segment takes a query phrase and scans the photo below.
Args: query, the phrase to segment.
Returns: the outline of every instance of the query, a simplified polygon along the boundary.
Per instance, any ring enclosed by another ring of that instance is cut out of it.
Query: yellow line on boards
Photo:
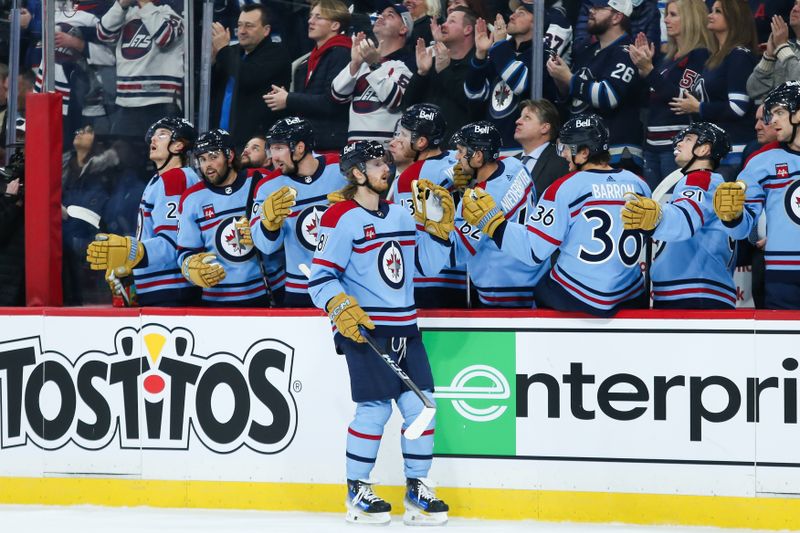
[[[699,525],[738,528],[771,529],[795,529],[800,523],[800,499],[610,493],[462,488],[443,488],[437,489],[437,494],[451,506],[451,515],[470,518],[584,522],[613,522],[639,524]],[[212,481],[181,481],[59,477],[36,478],[0,477],[0,503],[7,504],[138,506],[326,512],[344,512],[345,489],[343,485]],[[403,488],[382,485],[378,490],[379,494],[392,503],[395,512],[402,512]]]

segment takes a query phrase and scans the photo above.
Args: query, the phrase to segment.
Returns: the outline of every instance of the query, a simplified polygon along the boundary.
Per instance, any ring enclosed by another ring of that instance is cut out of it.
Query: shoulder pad
[[[326,167],[328,165],[337,165],[338,167],[340,160],[340,156],[337,154],[325,154],[324,157]]]
[[[177,168],[166,171],[161,177],[164,187],[165,195],[170,196],[177,196],[183,194],[187,189],[187,178],[185,173],[182,168]]]
[[[702,188],[705,192],[709,190],[712,177],[712,172],[705,170],[697,170],[689,173],[686,177],[686,186]]]
[[[411,193],[411,182],[419,179],[422,166],[425,161],[416,161],[405,170],[398,177],[397,193]]]
[[[335,204],[326,210],[323,215],[320,222],[321,226],[331,228],[336,227],[343,215],[349,211],[358,207],[358,203],[353,200],[347,200]]]

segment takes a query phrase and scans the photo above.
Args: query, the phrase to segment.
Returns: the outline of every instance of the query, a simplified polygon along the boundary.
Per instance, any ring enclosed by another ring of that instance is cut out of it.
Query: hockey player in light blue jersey
[[[772,124],[778,137],[778,142],[767,144],[748,158],[736,183],[724,183],[717,188],[714,197],[714,209],[734,239],[739,240],[748,237],[763,211],[766,215],[767,239],[765,250],[765,307],[772,309],[800,309],[800,130],[800,81],[788,81],[774,89],[763,99],[765,123]]]
[[[541,275],[541,266],[514,257],[499,250],[479,228],[465,219],[462,199],[456,210],[456,231],[452,239],[457,247],[457,263],[467,265],[468,274],[477,292],[481,305],[489,307],[533,307],[534,287]],[[530,207],[535,203],[535,190],[530,176],[520,160],[514,158],[498,159],[502,141],[499,132],[491,122],[481,121],[463,126],[456,135],[460,166],[464,172],[471,175],[471,186],[483,190],[497,199],[504,218],[523,224]]]
[[[435,196],[441,204],[441,216],[438,221],[426,218],[426,210],[418,211],[417,222],[402,207],[379,200],[389,187],[389,170],[383,145],[374,141],[356,141],[342,149],[341,169],[350,183],[342,192],[346,199],[329,208],[323,216],[317,250],[314,255],[309,284],[309,292],[315,304],[328,312],[334,325],[334,341],[338,351],[345,354],[350,375],[351,397],[357,404],[355,416],[348,429],[346,463],[348,494],[346,501],[348,522],[389,524],[391,505],[373,492],[369,478],[377,456],[385,425],[392,412],[392,400],[396,402],[404,418],[403,431],[422,410],[423,403],[365,343],[358,326],[370,329],[375,340],[431,400],[434,380],[417,326],[413,294],[412,263],[422,273],[438,271],[447,260],[450,244],[447,238],[453,227],[454,204],[447,190],[421,179],[419,187],[422,193]],[[432,461],[434,421],[419,438],[412,440],[400,436],[407,482],[404,521],[410,524],[441,524],[447,521],[448,506],[435,496],[426,479]]]
[[[675,186],[671,202],[661,206],[655,200],[641,196],[634,196],[627,201],[621,214],[625,229],[648,231],[659,242],[651,269],[653,308],[670,309],[734,309],[737,301],[737,292],[733,278],[736,246],[713,209],[713,192],[725,179],[714,171],[731,149],[727,134],[716,125],[706,122],[697,122],[682,130],[673,140],[675,159],[684,175]]]
[[[339,169],[339,157],[335,155],[315,156],[312,151],[314,147],[314,133],[308,120],[296,117],[290,117],[277,121],[268,134],[268,141],[273,163],[277,170],[263,179],[256,185],[255,202],[256,208],[251,215],[250,222],[253,241],[259,250],[271,257],[283,246],[286,264],[285,303],[286,307],[314,307],[308,292],[308,280],[299,268],[300,264],[309,264],[317,245],[320,219],[329,206],[327,195],[344,187],[346,182]]]
[[[477,188],[465,191],[463,212],[469,222],[491,237],[502,251],[529,265],[548,268],[550,255],[560,249],[556,263],[535,287],[536,306],[572,312],[583,312],[598,316],[611,316],[620,308],[645,308],[649,306],[639,265],[639,257],[643,242],[641,232],[623,230],[619,217],[628,192],[650,197],[650,190],[642,178],[626,170],[614,169],[609,165],[608,130],[598,115],[578,115],[567,122],[560,131],[558,150],[569,162],[571,172],[549,186],[527,219],[527,225],[506,219],[490,194]]]
[[[457,163],[457,153],[443,150],[444,138],[447,127],[445,120],[438,106],[431,104],[416,104],[409,107],[401,116],[394,138],[390,144],[390,151],[413,161],[393,182],[388,197],[393,202],[407,209],[413,217],[415,210],[415,203],[412,197],[412,182],[423,178],[452,191],[453,186],[453,168]],[[455,262],[455,248],[450,259],[440,272],[425,276],[415,271],[414,279],[415,301],[418,308],[458,308],[466,306],[466,272],[464,266],[457,266]]]
[[[185,279],[176,265],[178,208],[181,195],[189,188],[200,181],[194,170],[187,166],[187,156],[197,137],[194,126],[184,119],[165,117],[155,122],[145,135],[145,142],[149,149],[149,159],[155,164],[156,172],[145,187],[141,198],[135,238],[101,233],[94,242],[89,245],[87,257],[93,269],[113,270],[117,278],[123,278],[131,274],[132,269],[137,304],[143,306],[177,306],[194,305],[199,302],[199,290]]]
[[[268,307],[269,303],[266,286],[259,262],[258,253],[248,235],[243,235],[239,225],[247,229],[249,224],[245,214],[252,190],[251,183],[253,178],[239,170],[239,161],[230,135],[224,130],[217,129],[203,134],[198,140],[195,153],[204,180],[187,190],[182,197],[179,207],[178,256],[177,262],[187,280],[202,288],[202,300],[205,305],[220,307]]]

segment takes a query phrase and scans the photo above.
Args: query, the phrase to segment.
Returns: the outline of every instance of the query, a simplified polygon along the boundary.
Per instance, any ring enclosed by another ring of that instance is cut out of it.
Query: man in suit
[[[553,104],[544,98],[540,100],[524,100],[520,105],[521,113],[516,122],[514,138],[522,147],[522,152],[515,157],[521,160],[523,164],[531,175],[535,186],[537,199],[541,196],[545,189],[556,180],[568,172],[568,166],[567,161],[557,154],[555,143],[560,127],[560,121],[558,112]]]

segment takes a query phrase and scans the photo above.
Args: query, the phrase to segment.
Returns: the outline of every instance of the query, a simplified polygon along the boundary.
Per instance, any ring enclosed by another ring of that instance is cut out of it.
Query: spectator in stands
[[[16,178],[7,183],[0,182],[0,238],[0,306],[25,306],[25,239],[23,202],[24,196],[20,177]]]
[[[20,10],[20,69],[24,70],[33,68],[41,62],[42,14],[42,4],[41,0],[24,0],[24,6]]]
[[[242,168],[249,169],[263,168],[272,166],[271,159],[269,156],[266,137],[262,135],[257,135],[250,139],[244,146],[241,157],[241,164]]]
[[[568,173],[569,169],[566,160],[558,155],[555,145],[560,126],[560,119],[557,109],[549,100],[523,100],[520,105],[521,112],[516,124],[514,138],[522,147],[522,152],[516,156],[522,163],[531,175],[536,191],[536,198],[540,198],[546,188],[556,180]]]
[[[486,9],[486,5],[481,0],[448,0],[447,5],[446,14],[449,15],[452,11],[458,7],[462,7],[471,10],[476,16],[476,18],[481,18],[485,20],[492,20],[495,14],[491,13]]]
[[[632,35],[644,33],[649,41],[656,43],[661,42],[661,14],[657,0],[640,0],[631,2],[632,10],[628,17],[628,24],[626,31]],[[590,31],[588,21],[593,7],[603,7],[607,4],[606,0],[580,0],[580,10],[575,25],[573,46],[575,51],[591,46],[596,40],[596,35]]]
[[[458,7],[450,11],[445,21],[438,30],[441,37],[434,46],[429,46],[421,39],[416,40],[416,71],[411,78],[403,98],[403,107],[406,108],[412,104],[425,103],[435,104],[440,108],[448,127],[445,138],[449,138],[464,125],[470,122],[472,109],[465,93],[453,89],[463,87],[474,53],[474,30],[476,19],[475,14],[463,7]]]
[[[411,76],[409,65],[413,62],[404,47],[413,27],[411,15],[402,4],[388,4],[379,14],[373,26],[373,32],[378,41],[377,47],[360,31],[353,39],[350,62],[333,80],[331,91],[334,101],[341,103],[351,102],[349,118],[348,143],[358,140],[374,140],[382,142],[387,146],[393,135],[395,125],[400,115],[402,98]]]
[[[426,45],[433,45],[434,37],[432,27],[432,23],[437,23],[441,8],[440,0],[403,0],[403,4],[409,11],[414,22],[413,28],[408,40],[407,45],[409,52],[413,52],[415,43],[421,38]]]
[[[709,15],[707,26],[717,40],[718,47],[711,54],[700,77],[693,85],[691,92],[685,92],[683,96],[672,99],[671,108],[678,115],[698,115],[701,120],[715,123],[728,133],[733,148],[730,153],[716,170],[728,180],[737,172],[742,162],[742,152],[746,144],[753,139],[752,123],[754,115],[754,106],[746,91],[746,82],[756,63],[756,57],[753,51],[757,48],[755,25],[748,5],[738,0],[716,0]]]
[[[748,0],[749,5],[755,22],[758,42],[763,50],[763,46],[767,41],[772,30],[771,26],[775,16],[777,16],[784,20],[788,17],[794,3],[793,0]],[[707,0],[709,10],[713,4],[713,0]]]
[[[350,51],[352,40],[343,33],[349,28],[350,16],[346,5],[341,0],[316,0],[312,5],[308,23],[308,35],[316,44],[309,56],[299,64],[294,73],[293,92],[288,92],[285,88],[273,85],[271,91],[262,97],[271,110],[275,112],[286,110],[287,114],[301,116],[311,122],[312,128],[316,135],[316,148],[320,151],[338,151],[347,143],[348,107],[331,100],[330,90],[334,77],[346,67],[350,61]]]
[[[557,85],[561,94],[569,103],[571,114],[596,113],[601,117],[610,130],[609,149],[612,167],[629,169],[639,174],[642,166],[642,125],[639,116],[644,96],[644,86],[627,50],[632,41],[626,30],[632,10],[631,0],[604,0],[604,5],[594,4],[590,10],[587,30],[598,38],[596,43],[575,51],[572,69],[558,56],[552,57],[547,63],[547,68]]]
[[[228,30],[218,23],[212,25],[212,87],[211,94],[212,124],[230,132],[235,146],[240,150],[248,140],[257,134],[267,131],[279,117],[262,99],[262,95],[273,86],[288,87],[291,75],[291,60],[285,48],[269,40],[271,28],[266,8],[259,4],[251,4],[243,7],[239,16],[237,30],[238,44],[229,46],[230,36]]]
[[[690,123],[688,115],[676,115],[670,108],[670,100],[689,90],[699,77],[712,49],[717,45],[706,27],[707,11],[703,0],[668,0],[665,10],[665,23],[668,40],[664,57],[656,69],[653,63],[656,47],[655,43],[649,42],[643,32],[638,35],[634,44],[629,47],[630,57],[640,76],[650,87],[646,141],[644,152],[644,176],[651,189],[655,189],[664,177],[676,169],[672,139]]]
[[[182,46],[184,27],[182,18],[168,5],[157,5],[151,0],[119,0],[113,3],[97,24],[97,36],[99,40],[111,44],[116,43],[116,103],[119,107],[112,123],[111,133],[141,138],[154,121],[164,116],[178,116],[181,107],[184,59]]]
[[[747,81],[747,94],[757,102],[770,91],[785,81],[800,79],[800,46],[797,42],[797,38],[800,34],[800,0],[797,0],[790,12],[788,26],[780,16],[774,16],[771,22],[772,31],[766,43],[766,48],[762,57]],[[789,40],[789,26],[796,38]]]

